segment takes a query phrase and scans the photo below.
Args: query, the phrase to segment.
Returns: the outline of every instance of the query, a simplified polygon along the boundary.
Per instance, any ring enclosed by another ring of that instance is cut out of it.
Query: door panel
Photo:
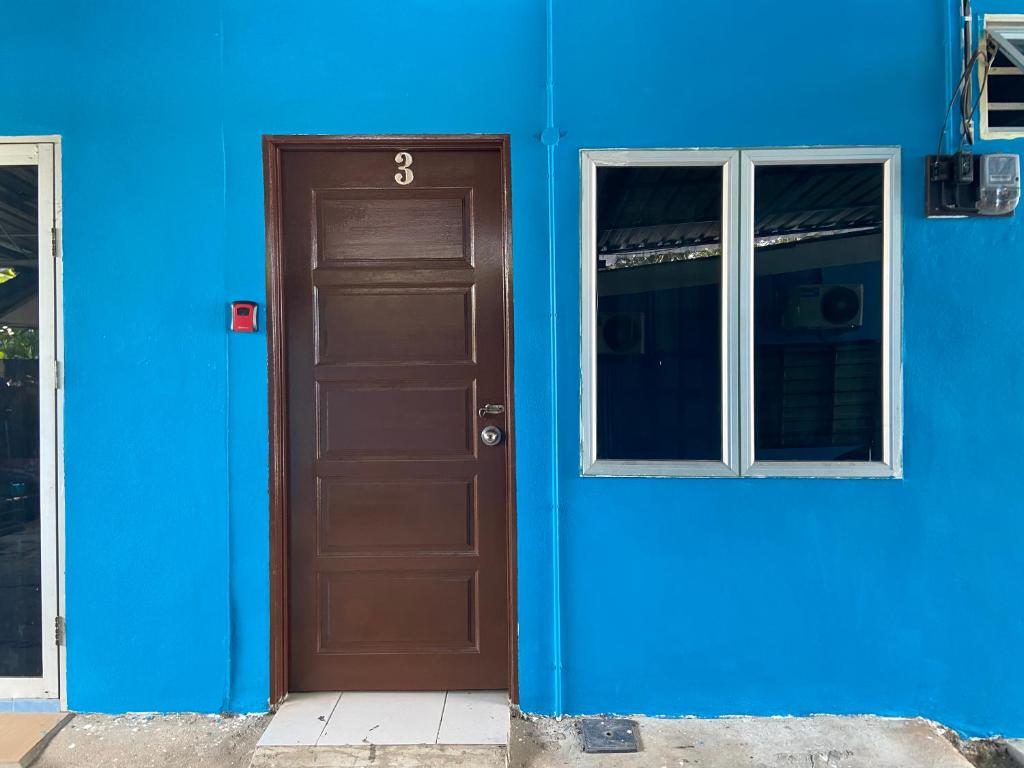
[[[476,545],[474,520],[476,492],[474,481],[462,479],[449,480],[355,481],[338,478],[327,478],[320,481],[318,505],[319,537],[319,554],[437,552],[471,552]],[[407,504],[408,498],[416,498],[417,504]]]
[[[509,685],[507,440],[492,448],[479,442],[483,426],[506,427],[507,414],[479,415],[482,403],[505,403],[509,388],[506,358],[506,194],[502,152],[473,146],[403,146],[344,148],[284,148],[281,153],[282,247],[287,418],[288,646],[289,690],[383,690],[503,688]],[[395,156],[410,153],[412,174],[402,173]]]
[[[472,210],[469,188],[428,188],[417,187],[395,189],[331,190],[317,195],[319,233],[317,263],[378,263],[442,261],[468,262],[470,258]]]
[[[439,459],[444,458],[471,458],[475,445],[473,413],[473,382],[432,386],[425,382],[396,382],[367,387],[338,382],[318,382],[322,459],[347,458],[390,460],[405,458]]]
[[[402,569],[393,571],[329,573],[322,576],[320,582],[321,608],[324,618],[321,624],[320,647],[322,651],[340,650],[372,652],[388,649],[422,652],[475,651],[476,625],[474,620],[475,572],[451,572],[434,570],[414,571]]]
[[[318,347],[321,363],[370,363],[471,362],[473,351],[473,310],[472,291],[467,287],[390,288],[352,289],[328,288],[318,292]]]

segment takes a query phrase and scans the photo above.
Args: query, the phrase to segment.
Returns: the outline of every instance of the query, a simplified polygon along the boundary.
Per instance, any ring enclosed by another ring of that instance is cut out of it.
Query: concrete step
[[[258,746],[253,757],[250,768],[508,768],[507,748],[503,745],[435,745],[299,746]]]
[[[998,739],[993,742],[1006,756],[1005,764],[1024,768],[1024,739],[1010,739],[1000,740]]]
[[[510,747],[510,768],[658,768],[662,766],[692,768],[866,768],[973,768],[945,736],[941,728],[925,720],[870,717],[817,716],[802,718],[761,718],[681,719],[633,718],[638,721],[641,751],[633,754],[588,754],[582,752],[576,719],[555,720],[544,718],[513,719]]]
[[[30,765],[44,750],[46,746],[72,716],[69,712],[39,712],[37,713],[0,713],[0,768],[23,768]]]

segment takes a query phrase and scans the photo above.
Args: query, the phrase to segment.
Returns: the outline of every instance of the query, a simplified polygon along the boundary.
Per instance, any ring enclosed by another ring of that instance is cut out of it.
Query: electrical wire
[[[939,135],[935,155],[937,156],[941,155],[942,143],[945,136],[953,106],[972,74],[979,57],[986,51],[983,49],[978,49],[971,58],[968,65],[964,67],[964,70],[958,82],[948,103],[944,119]]]
[[[985,54],[985,69],[984,76],[980,85],[978,94],[971,109],[969,114],[964,122],[966,126],[973,124],[974,118],[986,89],[991,68],[992,69],[998,49],[991,44],[990,40],[987,36],[984,40],[984,47],[979,49],[979,53]],[[966,131],[962,131],[959,145],[958,152],[962,151],[966,137]]]

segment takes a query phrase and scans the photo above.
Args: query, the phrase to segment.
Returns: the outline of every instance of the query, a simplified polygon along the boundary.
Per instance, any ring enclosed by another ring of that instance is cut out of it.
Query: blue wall
[[[512,134],[517,360],[518,425],[520,522],[524,529],[520,624],[524,636],[522,682],[535,709],[551,710],[552,660],[550,535],[552,469],[545,154],[539,139],[544,113],[544,7],[512,0],[403,3],[401,7],[323,0],[283,14],[278,3],[187,0],[169,5],[109,0],[87,4],[68,2],[47,9],[27,3],[5,5],[0,36],[0,65],[5,73],[0,104],[0,134],[61,134],[63,138],[65,234],[67,581],[69,706],[79,710],[264,710],[269,690],[268,504],[266,336],[228,336],[226,305],[233,298],[265,299],[261,136],[268,133],[508,133]]]
[[[805,0],[783,6],[736,0],[696,5],[648,0],[586,2],[555,2],[557,124],[566,135],[558,147],[556,177],[559,449],[565,685],[564,710],[710,715],[836,712],[931,716],[970,733],[1024,733],[1024,698],[1018,690],[1024,671],[1024,627],[1017,610],[1024,583],[1024,519],[1019,468],[1024,378],[1018,293],[1024,278],[1024,217],[1011,222],[923,220],[923,155],[933,152],[947,98],[946,16],[933,0],[862,0],[853,4]],[[578,477],[578,151],[579,147],[799,145],[804,144],[894,144],[903,146],[905,313],[905,477],[904,481],[620,479]],[[1009,4],[976,3],[975,11],[1024,11]]]
[[[0,43],[0,134],[60,133],[64,141],[68,651],[69,705],[78,710],[261,710],[268,691],[266,336],[229,336],[224,329],[227,300],[265,297],[261,137],[265,133],[503,132],[512,134],[518,469],[520,681],[523,708],[537,712],[682,714],[866,712],[931,716],[969,733],[1023,734],[1024,625],[1019,618],[1024,555],[1018,459],[1024,385],[1018,303],[1024,221],[927,222],[922,219],[922,156],[933,149],[952,71],[947,8],[931,0],[863,0],[853,5],[799,0],[784,7],[745,0],[698,4],[651,0],[553,0],[551,62],[543,0],[364,3],[317,0],[282,9],[266,0],[149,4],[107,1],[5,8]],[[904,150],[906,477],[901,481],[581,479],[578,474],[578,148],[614,146],[717,146],[898,143]],[[548,148],[539,140],[550,105],[561,141]],[[545,103],[546,64],[554,73],[553,105]],[[1017,11],[1007,0],[992,0],[980,11]]]

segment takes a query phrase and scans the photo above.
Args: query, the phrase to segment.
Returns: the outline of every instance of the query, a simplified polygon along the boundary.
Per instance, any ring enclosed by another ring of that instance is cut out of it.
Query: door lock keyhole
[[[501,443],[504,435],[502,431],[498,426],[488,425],[483,428],[480,433],[480,438],[482,443],[487,446],[495,446]]]

